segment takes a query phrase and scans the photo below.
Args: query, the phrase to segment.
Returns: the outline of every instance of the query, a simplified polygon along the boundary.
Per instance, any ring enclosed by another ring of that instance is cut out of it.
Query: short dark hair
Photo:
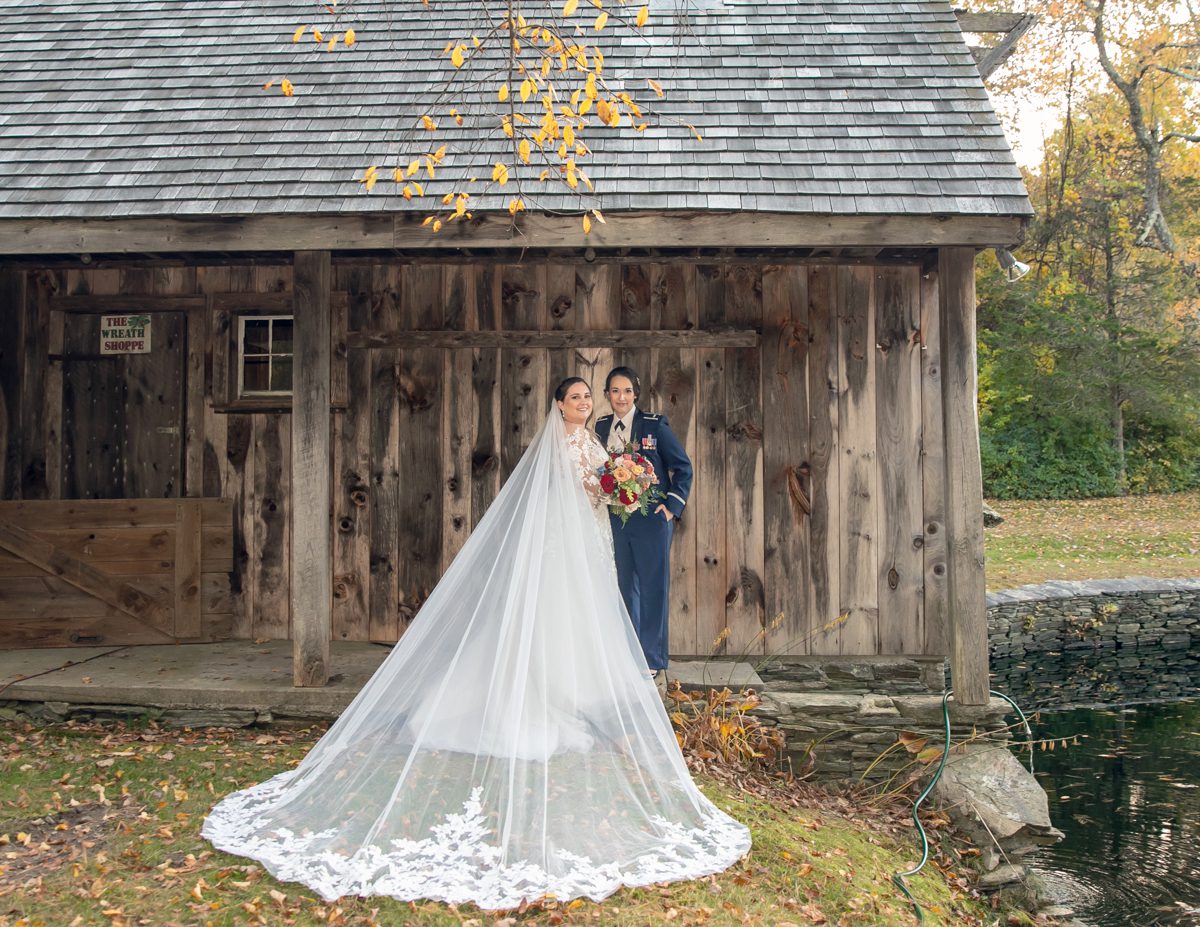
[[[564,401],[571,386],[575,383],[581,383],[588,387],[587,381],[580,377],[575,376],[564,379],[555,389],[554,396],[556,401]]]
[[[608,374],[605,383],[605,394],[609,391],[613,378],[618,376],[627,378],[631,383],[633,387],[635,398],[640,398],[641,386],[640,379],[636,373],[632,368],[625,366],[619,366],[612,369]]]

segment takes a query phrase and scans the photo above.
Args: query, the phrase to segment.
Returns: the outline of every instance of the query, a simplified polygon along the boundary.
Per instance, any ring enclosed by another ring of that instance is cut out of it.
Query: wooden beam
[[[153,217],[113,219],[0,219],[0,254],[238,252],[307,249],[366,250],[407,249],[433,251],[466,248],[535,248],[726,247],[871,247],[972,245],[977,247],[1010,246],[1021,239],[1028,219],[1016,215],[963,216],[827,215],[745,212],[657,211],[608,214],[610,221],[585,235],[576,217],[523,214],[515,227],[508,213],[480,213],[470,222],[456,223],[436,235],[420,225],[424,213],[376,215],[294,216],[263,215],[214,219]]]
[[[349,348],[405,348],[428,347],[453,348],[504,348],[509,349],[532,348],[751,348],[759,346],[760,336],[755,330],[713,330],[657,331],[643,330],[594,331],[359,331],[349,333],[346,340]]]
[[[101,313],[141,311],[165,312],[176,311],[205,310],[206,302],[205,296],[178,296],[86,294],[82,295],[51,295],[48,300],[48,309],[76,313]]]
[[[977,406],[977,393],[974,250],[969,248],[942,248],[939,261],[943,419],[945,457],[947,606],[950,624],[950,651],[952,679],[956,703],[967,705],[986,705],[989,697],[988,654],[984,564],[983,501]]]
[[[304,251],[294,254],[294,345],[291,459],[293,501],[291,559],[292,596],[293,682],[294,686],[323,686],[328,683],[332,618],[331,478],[330,375],[330,294],[332,275],[329,251]]]
[[[7,519],[0,519],[0,547],[37,567],[44,572],[57,577],[88,594],[159,630],[165,640],[172,640],[171,636],[161,629],[169,623],[169,613],[159,602],[135,587],[104,572],[91,564],[59,549],[53,544],[20,527]]]
[[[962,32],[979,34],[996,33],[1006,33],[1017,27],[1028,14],[1016,12],[988,11],[978,12],[956,9],[955,14]]]

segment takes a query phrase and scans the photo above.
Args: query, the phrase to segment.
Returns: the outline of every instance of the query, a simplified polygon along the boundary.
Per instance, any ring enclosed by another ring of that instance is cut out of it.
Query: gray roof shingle
[[[479,0],[431,0],[430,9],[402,16],[382,0],[353,0],[340,25],[357,29],[358,45],[332,54],[289,41],[310,6],[282,0],[157,0],[114,4],[109,0],[26,0],[5,12],[6,40],[0,47],[0,217],[116,217],[405,211],[429,213],[437,199],[405,201],[385,179],[368,195],[356,180],[367,165],[394,166],[439,143],[415,127],[422,112],[444,112],[453,102],[433,105],[451,68],[441,53],[447,41],[480,32]],[[635,97],[645,98],[643,75],[657,78],[668,91],[649,130],[590,129],[584,137],[594,152],[580,163],[596,185],[600,206],[872,214],[1029,215],[1031,210],[1020,175],[949,5],[943,0],[691,0],[686,28],[679,28],[674,5],[651,1],[651,22],[640,36],[613,28],[583,39],[604,49],[607,75],[624,77]],[[548,209],[579,209],[580,200],[536,182],[536,174],[525,187],[527,201]],[[426,190],[436,198],[462,180],[468,164],[450,159]],[[515,193],[513,184],[475,194],[472,209],[501,209]],[[499,137],[473,161],[472,173],[487,174],[494,160],[513,158]],[[287,76],[297,84],[294,98],[262,90],[264,81]],[[473,107],[495,111],[490,91],[466,93]],[[437,133],[454,151],[467,134]],[[705,138],[698,143],[681,123],[693,123]],[[526,0],[528,19],[544,0]]]

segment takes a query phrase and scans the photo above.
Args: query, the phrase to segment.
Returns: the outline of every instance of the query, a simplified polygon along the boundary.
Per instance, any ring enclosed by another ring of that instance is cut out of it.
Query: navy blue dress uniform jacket
[[[649,414],[637,409],[634,414],[630,437],[626,440],[653,465],[659,481],[658,487],[666,497],[659,501],[667,507],[676,519],[682,515],[689,495],[693,477],[692,464],[677,436],[673,432],[665,415]],[[606,447],[614,419],[612,413],[598,418],[595,429],[596,435]]]

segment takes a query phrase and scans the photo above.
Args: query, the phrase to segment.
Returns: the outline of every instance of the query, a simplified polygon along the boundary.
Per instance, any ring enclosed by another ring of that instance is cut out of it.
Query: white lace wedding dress
[[[296,768],[226,797],[211,811],[201,831],[218,849],[259,860],[278,879],[304,883],[328,901],[344,895],[377,895],[511,908],[542,897],[602,899],[621,887],[695,878],[725,869],[749,851],[749,831],[706,800],[689,775],[617,588],[608,513],[599,499],[595,468],[606,452],[586,428],[567,434],[560,415],[554,411],[404,636],[354,701]]]

